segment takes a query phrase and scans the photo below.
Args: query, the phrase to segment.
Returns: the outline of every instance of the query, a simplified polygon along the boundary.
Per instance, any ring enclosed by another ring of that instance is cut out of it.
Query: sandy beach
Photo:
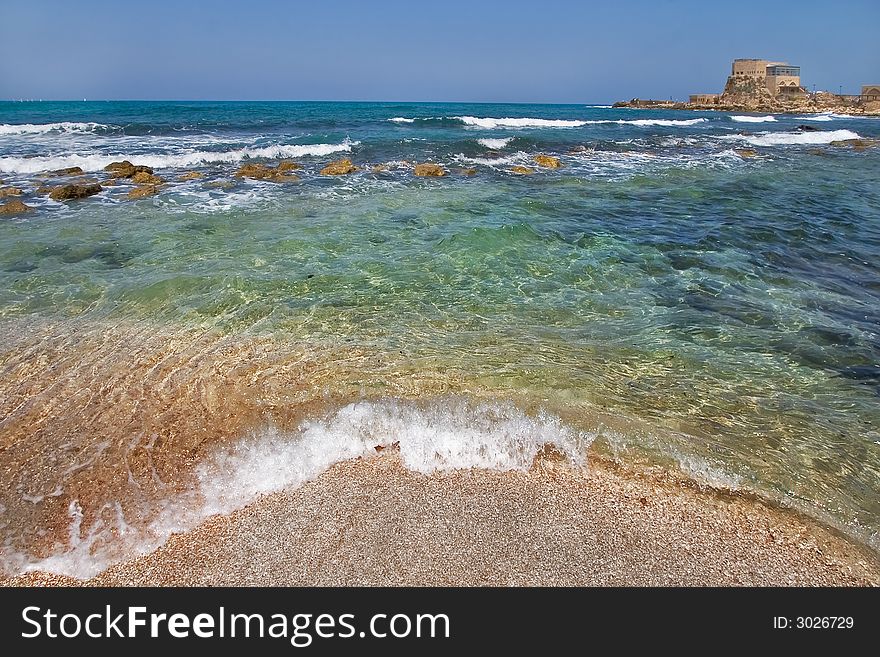
[[[269,495],[230,515],[212,517],[192,531],[174,536],[154,553],[112,567],[87,582],[38,572],[5,581],[6,585],[74,585],[119,586],[142,585],[573,585],[872,586],[880,584],[880,564],[874,554],[791,512],[770,507],[749,497],[701,490],[665,474],[627,472],[613,464],[593,461],[588,469],[573,469],[551,457],[540,458],[529,472],[461,471],[423,476],[404,469],[394,449],[377,457],[343,462],[298,489]]]

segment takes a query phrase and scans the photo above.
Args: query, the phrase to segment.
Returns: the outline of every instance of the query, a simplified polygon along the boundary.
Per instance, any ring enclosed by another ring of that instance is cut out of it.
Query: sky
[[[811,0],[770,2],[694,0],[538,0],[439,0],[278,0],[240,1],[153,0],[149,4],[98,0],[2,0],[3,29],[0,33],[0,99],[348,100],[601,103],[638,97],[685,100],[690,93],[721,92],[733,58],[752,57],[785,61],[800,66],[803,86],[857,94],[862,84],[880,83],[880,0]]]

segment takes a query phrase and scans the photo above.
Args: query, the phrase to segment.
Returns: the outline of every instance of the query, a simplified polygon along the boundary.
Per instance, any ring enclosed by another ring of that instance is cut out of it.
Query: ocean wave
[[[388,119],[388,121],[398,123],[414,123],[416,119],[412,118],[400,117],[395,117]]]
[[[805,145],[828,144],[832,142],[850,139],[859,139],[861,135],[849,130],[835,130],[833,131],[798,132],[780,132],[766,133],[759,135],[742,135],[737,137],[753,145],[762,146],[785,145]]]
[[[730,119],[736,122],[753,123],[776,122],[776,118],[770,115],[764,116],[753,116],[735,115],[730,117]]]
[[[453,118],[469,126],[484,128],[488,129],[497,128],[564,128],[579,127],[585,125],[587,121],[572,120],[529,118],[500,118],[464,116],[458,116]]]
[[[497,150],[504,148],[513,140],[513,137],[508,137],[506,138],[495,138],[497,139],[490,138],[480,139],[476,141],[483,146],[490,149]]]
[[[493,167],[508,165],[519,164],[533,163],[530,154],[521,151],[512,154],[496,158],[465,157],[462,153],[454,157],[456,161],[466,164],[475,164]]]
[[[831,113],[824,113],[822,114],[813,115],[805,116],[796,116],[791,118],[800,121],[819,121],[823,122],[832,121],[840,117]]]
[[[77,166],[86,171],[99,171],[112,162],[127,159],[139,165],[145,165],[156,169],[188,167],[214,163],[235,162],[246,159],[259,158],[275,159],[280,158],[294,158],[310,156],[323,156],[338,152],[349,152],[361,142],[347,140],[338,144],[286,145],[277,145],[260,148],[247,148],[228,151],[199,151],[170,154],[142,154],[120,153],[109,155],[86,155],[74,154],[40,157],[0,157],[0,171],[20,173],[36,173]]]
[[[11,135],[36,134],[41,134],[55,132],[75,132],[79,133],[94,132],[98,130],[110,129],[112,127],[103,124],[91,122],[86,123],[78,122],[57,122],[59,123],[41,124],[0,124],[0,136]]]
[[[554,416],[542,413],[530,417],[510,403],[492,402],[478,403],[456,398],[420,403],[393,400],[361,401],[342,407],[326,419],[305,421],[292,431],[269,428],[210,453],[196,468],[197,490],[165,501],[158,516],[143,529],[124,517],[119,503],[104,504],[105,511],[91,527],[83,527],[84,511],[79,501],[71,500],[68,510],[70,520],[68,545],[49,557],[37,560],[18,554],[4,564],[6,570],[16,573],[43,570],[87,579],[114,563],[154,551],[173,534],[192,529],[209,516],[228,513],[241,508],[263,495],[299,487],[343,460],[373,457],[382,449],[396,444],[404,467],[419,473],[475,468],[505,471],[529,469],[542,447],[552,445],[575,465],[584,465],[587,451],[596,434],[574,431]]]
[[[610,119],[594,120],[583,121],[586,124],[610,124],[631,125],[644,127],[653,126],[668,127],[696,125],[708,121],[704,118],[696,118],[694,119],[681,120],[661,119],[614,120]]]

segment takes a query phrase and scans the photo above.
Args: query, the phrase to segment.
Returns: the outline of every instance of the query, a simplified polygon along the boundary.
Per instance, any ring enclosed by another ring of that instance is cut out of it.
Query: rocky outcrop
[[[540,154],[535,156],[534,156],[533,160],[541,167],[550,168],[556,169],[562,166],[559,158]]]
[[[345,175],[353,173],[357,171],[358,167],[352,164],[351,159],[342,159],[331,163],[321,169],[320,174],[330,176]]]
[[[134,165],[129,161],[125,160],[120,162],[114,162],[106,166],[103,170],[110,172],[113,177],[120,178],[133,178],[136,174],[144,172],[149,174],[153,174],[153,169],[149,167],[141,165]]]
[[[83,198],[102,192],[102,188],[100,184],[79,185],[69,184],[53,188],[49,195],[51,199],[58,201],[64,201]]]
[[[143,185],[159,185],[165,182],[162,178],[146,171],[139,171],[129,178],[136,184]]]
[[[295,170],[298,170],[302,168],[301,164],[288,160],[281,160],[275,168],[279,173],[283,173]]]
[[[5,198],[13,196],[20,196],[23,192],[20,188],[9,186],[11,187],[6,187],[0,188],[0,198]]]
[[[16,199],[0,205],[0,214],[7,215],[24,213],[32,210],[32,208],[21,201]]]
[[[268,180],[274,182],[291,182],[299,180],[298,176],[286,173],[299,166],[294,163],[286,163],[282,162],[276,167],[270,167],[266,165],[257,163],[250,163],[242,165],[236,173],[236,177],[263,180]]]
[[[752,149],[734,149],[734,152],[738,155],[743,158],[749,158],[756,157],[758,154],[756,150]]]
[[[160,187],[157,185],[152,184],[150,185],[145,185],[139,186],[129,191],[126,197],[133,200],[152,196],[159,193]]]
[[[424,163],[418,164],[414,167],[414,175],[421,177],[441,177],[447,175],[445,169],[440,165],[429,163]]]
[[[178,181],[184,182],[202,178],[205,175],[200,172],[195,171],[191,171],[183,174],[178,177]]]
[[[48,173],[48,175],[61,177],[62,176],[66,176],[81,175],[85,173],[82,168],[77,166],[78,167],[72,167],[55,170]]]
[[[510,172],[521,175],[526,175],[533,174],[534,170],[528,167],[517,165],[519,166],[514,166],[510,168]]]

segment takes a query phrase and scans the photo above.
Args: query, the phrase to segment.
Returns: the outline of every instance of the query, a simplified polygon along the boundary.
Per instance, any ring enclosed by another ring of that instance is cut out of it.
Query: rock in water
[[[510,168],[510,172],[522,175],[526,175],[533,174],[534,170],[530,168],[522,166],[515,166]]]
[[[417,164],[414,169],[414,173],[416,176],[427,177],[441,177],[446,175],[446,171],[440,165],[429,163],[424,163],[422,164]]]
[[[559,159],[555,157],[544,155],[536,155],[533,159],[539,166],[547,168],[552,168],[554,169],[559,168],[562,166]]]
[[[0,214],[17,214],[27,212],[32,210],[31,207],[16,199],[0,205]]]
[[[85,174],[84,173],[83,169],[77,166],[78,167],[72,167],[60,169],[49,172],[49,175],[54,176],[69,176]]]
[[[200,172],[195,171],[191,171],[183,174],[179,176],[178,181],[187,181],[202,178],[203,174]]]
[[[158,185],[166,182],[161,178],[145,171],[138,171],[130,179],[136,184]]]
[[[357,171],[359,168],[353,165],[350,159],[344,159],[342,160],[334,161],[323,168],[320,172],[321,175],[346,175]]]
[[[106,166],[103,170],[110,172],[114,177],[121,178],[131,178],[138,173],[144,172],[149,174],[153,174],[153,169],[149,167],[141,165],[134,165],[129,161],[125,160],[120,162],[114,162]]]
[[[829,145],[838,147],[843,146],[850,146],[857,151],[862,151],[868,148],[877,146],[880,142],[880,140],[859,138],[857,139],[852,139],[833,141]]]
[[[256,179],[261,179],[268,178],[274,175],[274,170],[263,164],[253,163],[243,164],[236,172],[234,176]]]
[[[0,189],[0,198],[6,198],[12,196],[19,196],[23,193],[21,189],[16,187],[4,187]]]
[[[61,201],[83,198],[102,192],[102,188],[100,184],[79,185],[69,184],[54,188],[49,195],[52,200]]]
[[[743,158],[747,158],[756,157],[758,154],[756,150],[752,149],[735,149],[734,152]]]
[[[136,199],[148,197],[157,194],[160,188],[156,185],[142,185],[128,192],[127,197],[130,199]]]
[[[301,164],[288,160],[281,160],[275,168],[278,173],[283,173],[294,170],[298,170],[302,168]]]
[[[804,132],[809,132],[820,131],[820,128],[810,125],[802,124],[795,127],[796,130]]]

